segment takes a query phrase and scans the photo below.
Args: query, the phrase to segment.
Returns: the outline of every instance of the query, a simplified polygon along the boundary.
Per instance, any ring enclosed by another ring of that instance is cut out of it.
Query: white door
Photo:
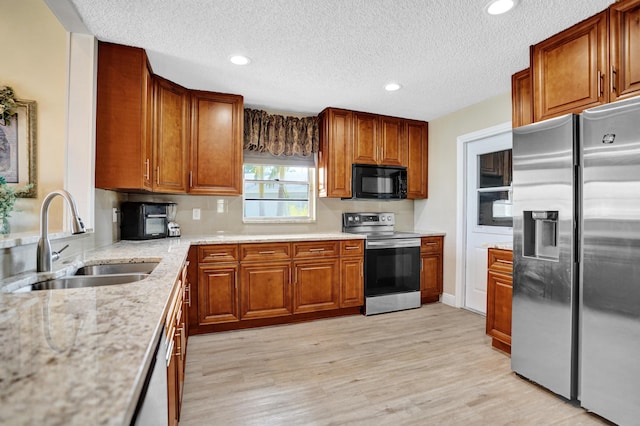
[[[489,243],[512,242],[511,195],[511,157],[512,135],[509,131],[476,140],[466,144],[466,193],[464,198],[466,215],[464,298],[464,307],[477,312],[486,313],[487,287],[487,252]]]

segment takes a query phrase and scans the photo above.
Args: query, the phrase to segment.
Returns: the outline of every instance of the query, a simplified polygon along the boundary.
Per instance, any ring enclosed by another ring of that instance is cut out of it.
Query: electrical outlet
[[[198,208],[194,208],[192,212],[192,219],[195,220],[200,220],[201,214],[201,210]]]
[[[117,208],[113,208],[112,211],[112,221],[113,223],[117,223],[118,219],[118,212]]]

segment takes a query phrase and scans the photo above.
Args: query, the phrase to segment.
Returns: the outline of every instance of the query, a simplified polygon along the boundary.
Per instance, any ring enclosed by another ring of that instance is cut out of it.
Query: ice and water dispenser
[[[558,233],[559,229],[558,222],[558,211],[524,211],[524,216],[523,255],[527,257],[535,258],[543,260],[559,260],[559,246]]]

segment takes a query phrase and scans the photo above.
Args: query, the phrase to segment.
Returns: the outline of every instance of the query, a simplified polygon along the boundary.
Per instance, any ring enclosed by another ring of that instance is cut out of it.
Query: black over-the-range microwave
[[[357,164],[352,164],[352,195],[351,199],[376,199],[381,200],[406,199],[407,195],[407,174],[406,167]]]

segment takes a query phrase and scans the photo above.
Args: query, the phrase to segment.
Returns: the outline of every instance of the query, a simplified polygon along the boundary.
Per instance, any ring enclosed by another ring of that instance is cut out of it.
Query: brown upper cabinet
[[[546,40],[533,46],[532,57],[532,68],[534,103],[534,119],[537,121],[572,112],[579,112],[584,109],[608,102],[608,92],[606,88],[609,80],[608,69],[608,56],[607,12],[601,12]]]
[[[420,199],[428,197],[428,123],[422,121],[406,120],[406,160],[407,174],[407,198],[412,199]]]
[[[154,129],[153,146],[154,150],[153,161],[154,168],[152,173],[155,177],[153,184],[153,190],[157,192],[170,193],[185,193],[187,188],[186,169],[187,164],[188,136],[189,93],[185,88],[160,77],[154,76]]]
[[[100,42],[98,52],[96,129],[96,188],[115,189],[152,190],[152,129],[153,97],[151,69],[144,50],[115,44]]]
[[[353,112],[353,126],[354,130],[353,145],[353,162],[361,164],[378,164],[379,145],[380,123],[379,116],[367,113]]]
[[[532,93],[531,73],[529,68],[528,68],[517,73],[512,76],[512,127],[514,128],[529,124],[533,122]]]
[[[640,94],[640,0],[627,0],[618,2],[610,6],[609,10],[610,16],[610,53],[612,82],[610,101],[628,98]]]
[[[361,164],[388,165],[398,166],[402,165],[404,142],[405,138],[404,129],[404,124],[402,119],[377,115],[368,113],[353,112],[353,126],[354,130],[353,145],[353,163]]]
[[[427,198],[428,126],[426,122],[333,108],[328,108],[320,113],[320,145],[318,175],[319,197],[336,197],[347,198],[351,197],[352,164],[371,164],[407,167],[408,181],[408,198]]]
[[[572,112],[578,113],[587,108],[618,100],[640,95],[640,0],[623,0],[615,3],[606,10],[571,27],[531,47],[531,69],[534,122]],[[516,95],[515,90],[524,88],[524,81],[522,86],[514,85],[514,128],[519,122],[515,117],[518,110],[526,110],[526,106],[516,106],[515,102],[524,101],[526,94]]]
[[[241,96],[198,91],[191,91],[191,139],[189,183],[189,193],[198,194],[236,195],[242,194],[242,169],[243,161],[242,140],[243,100]]]
[[[98,52],[97,110],[96,121],[96,188],[136,192],[187,193],[214,195],[238,195],[242,193],[242,160],[243,100],[241,96],[189,90],[161,77],[153,75],[143,49],[100,42]]]
[[[331,197],[344,198],[351,197],[352,191],[351,183],[352,179],[353,145],[353,115],[352,111],[331,108],[327,108],[319,114],[320,126],[320,146],[318,156],[318,191],[320,197]]]

